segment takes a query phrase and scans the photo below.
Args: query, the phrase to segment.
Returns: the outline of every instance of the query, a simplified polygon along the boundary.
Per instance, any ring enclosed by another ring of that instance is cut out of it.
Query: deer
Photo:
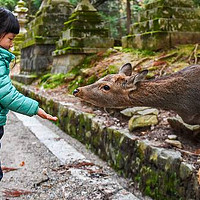
[[[146,79],[149,70],[144,70],[137,73],[133,73],[133,68],[131,63],[127,63],[122,66],[117,74],[109,74],[92,84],[80,87],[74,90],[73,95],[81,99],[82,100],[99,107],[108,108],[126,108],[130,107],[141,106],[157,108],[163,110],[173,111],[179,115],[185,123],[192,125],[200,124],[200,65],[193,65],[186,67],[183,69],[170,75],[167,75],[153,79]]]

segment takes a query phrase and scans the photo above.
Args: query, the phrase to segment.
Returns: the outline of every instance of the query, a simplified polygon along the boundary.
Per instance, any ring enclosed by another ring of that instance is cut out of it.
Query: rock
[[[184,180],[190,177],[194,169],[194,166],[190,164],[183,162],[182,162],[180,166],[180,176],[182,179],[183,180]]]
[[[138,115],[134,115],[129,121],[128,127],[129,125],[129,130],[132,131],[135,129],[143,127],[151,126],[152,125],[156,125],[158,122],[157,116],[155,115],[146,115],[142,116]]]
[[[168,135],[168,139],[171,140],[176,140],[177,139],[177,135]]]
[[[153,108],[149,108],[141,111],[136,112],[141,115],[147,115],[151,114],[158,115],[159,113],[159,111],[157,109]]]
[[[135,114],[143,115],[152,114],[158,115],[159,111],[157,109],[146,107],[134,107],[132,108],[128,108],[121,111],[122,114],[129,117],[133,116]]]
[[[178,117],[172,117],[167,119],[168,122],[173,129],[180,132],[187,133],[192,133],[196,134],[200,132],[200,126],[198,125],[191,125],[187,124],[184,122],[183,121],[181,118],[182,117],[176,116]]]
[[[174,140],[166,139],[165,142],[173,146],[181,149],[182,147],[182,145],[180,141],[176,140]]]

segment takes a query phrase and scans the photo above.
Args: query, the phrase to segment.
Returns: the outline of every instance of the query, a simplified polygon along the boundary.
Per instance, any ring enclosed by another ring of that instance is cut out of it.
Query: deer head
[[[103,78],[99,80],[93,84],[86,86],[77,88],[73,93],[74,95],[75,96],[80,98],[87,102],[100,107],[113,108],[121,108],[130,106],[133,104],[130,102],[130,98],[129,96],[132,91],[137,90],[138,85],[139,87],[140,82],[144,80],[148,72],[147,70],[142,71],[141,73],[135,74],[132,73],[133,69],[130,63],[127,63],[121,67],[118,74],[108,75]]]

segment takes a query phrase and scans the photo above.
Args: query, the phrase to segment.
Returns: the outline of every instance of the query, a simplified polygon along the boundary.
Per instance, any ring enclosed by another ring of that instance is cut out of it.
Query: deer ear
[[[137,74],[134,78],[133,83],[134,85],[141,81],[143,81],[146,77],[148,73],[148,70],[143,70],[143,71]]]
[[[137,74],[138,75],[133,75],[129,77],[126,81],[127,82],[122,83],[124,84],[123,87],[128,88],[132,90],[135,90],[137,87],[137,83],[144,80],[145,79],[148,72],[148,70],[143,70],[143,71]]]
[[[119,74],[125,74],[127,76],[131,76],[132,72],[132,65],[129,63],[127,63],[121,67],[119,71]]]

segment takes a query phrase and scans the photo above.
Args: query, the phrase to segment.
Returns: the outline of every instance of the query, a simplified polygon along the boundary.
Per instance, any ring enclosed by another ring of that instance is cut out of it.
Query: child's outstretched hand
[[[57,121],[58,118],[50,115],[51,114],[47,114],[43,109],[39,108],[38,111],[37,115],[41,117],[42,118],[54,121]]]

